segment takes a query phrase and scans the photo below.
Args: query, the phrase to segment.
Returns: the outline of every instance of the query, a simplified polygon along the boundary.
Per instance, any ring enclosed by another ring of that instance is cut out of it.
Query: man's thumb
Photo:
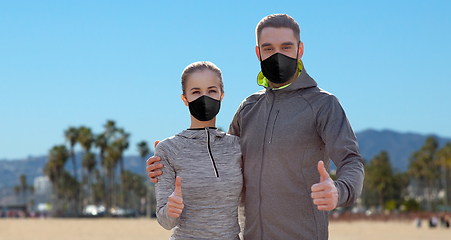
[[[322,182],[328,179],[330,176],[326,169],[325,168],[324,163],[323,161],[319,161],[317,167],[320,174],[320,182]]]
[[[155,149],[156,148],[160,141],[158,140],[156,140],[154,144]]]
[[[176,177],[175,186],[175,192],[174,190],[175,194],[179,197],[182,197],[181,182],[181,177],[179,176]]]

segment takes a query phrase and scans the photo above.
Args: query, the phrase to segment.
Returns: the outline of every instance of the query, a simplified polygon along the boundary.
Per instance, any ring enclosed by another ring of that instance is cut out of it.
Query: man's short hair
[[[259,43],[259,38],[263,29],[263,28],[267,27],[282,28],[289,28],[293,30],[294,36],[299,43],[300,39],[300,28],[298,24],[293,18],[286,14],[273,14],[265,17],[259,22],[256,28],[256,31],[257,47]]]

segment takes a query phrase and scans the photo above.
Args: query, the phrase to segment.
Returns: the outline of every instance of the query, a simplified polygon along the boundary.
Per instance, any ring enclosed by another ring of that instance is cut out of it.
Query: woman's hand
[[[168,215],[172,217],[178,218],[182,212],[184,207],[182,194],[181,185],[181,178],[177,175],[176,179],[174,192],[169,196],[167,205]]]

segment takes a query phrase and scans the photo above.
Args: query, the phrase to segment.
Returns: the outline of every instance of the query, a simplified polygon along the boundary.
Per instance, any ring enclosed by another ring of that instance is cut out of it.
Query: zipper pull
[[[205,130],[206,130],[207,138],[207,149],[210,157],[211,163],[212,161],[213,168],[215,172],[215,176],[218,177],[219,177],[219,175],[214,159],[211,151],[210,142],[210,135],[208,129],[208,127],[206,127]]]

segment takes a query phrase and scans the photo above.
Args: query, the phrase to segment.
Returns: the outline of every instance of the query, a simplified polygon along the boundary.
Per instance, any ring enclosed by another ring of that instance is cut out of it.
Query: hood
[[[290,90],[296,90],[304,88],[314,87],[318,86],[317,85],[316,81],[309,76],[306,71],[301,60],[299,60],[298,63],[298,76],[294,82],[290,84],[284,86],[273,90],[279,90],[283,89]],[[259,85],[264,87],[267,89],[271,89],[268,84],[269,80],[265,77],[261,71],[260,71],[259,75],[258,73],[257,81]]]
[[[190,130],[190,129],[185,130],[177,134],[176,136],[178,136],[189,139],[198,139],[202,140],[203,139],[207,139],[206,130],[209,132],[210,136],[210,142],[214,142],[217,138],[221,138],[225,136],[227,134],[215,128],[211,128],[207,127],[208,128]]]

